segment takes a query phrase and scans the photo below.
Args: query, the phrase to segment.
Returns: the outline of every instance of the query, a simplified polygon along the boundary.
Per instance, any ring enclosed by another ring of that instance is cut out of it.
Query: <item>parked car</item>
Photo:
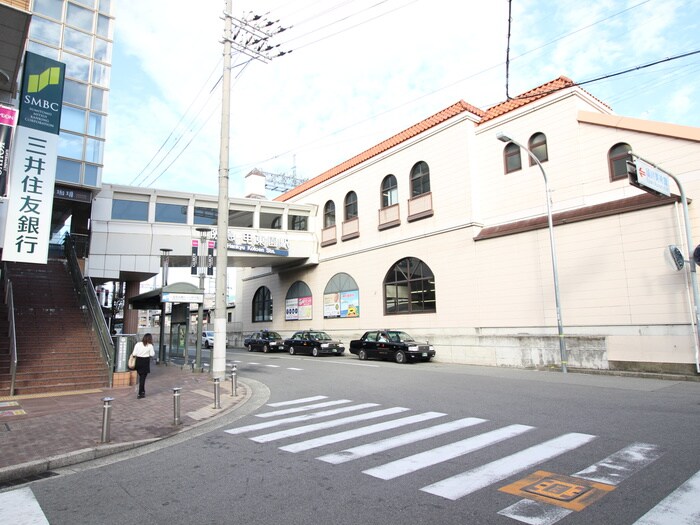
[[[434,347],[428,343],[419,343],[405,332],[396,330],[372,330],[364,333],[360,339],[351,341],[349,350],[351,354],[356,354],[362,360],[373,358],[394,360],[398,363],[405,363],[409,361],[430,361],[436,354]]]
[[[213,348],[214,344],[214,331],[202,331],[202,346],[207,349]],[[228,338],[226,337],[225,343],[228,347]]]
[[[342,355],[346,349],[341,342],[333,340],[328,334],[322,331],[310,330],[296,331],[291,337],[284,340],[284,347],[291,355],[298,354],[309,354],[315,357],[323,354]]]
[[[244,339],[244,345],[250,353],[255,350],[261,350],[266,353],[272,351],[281,351],[285,349],[283,339],[279,333],[273,331],[263,330],[264,331],[255,332]]]

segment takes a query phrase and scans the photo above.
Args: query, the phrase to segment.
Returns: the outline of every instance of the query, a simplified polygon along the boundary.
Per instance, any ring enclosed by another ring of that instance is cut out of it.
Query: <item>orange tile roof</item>
[[[482,119],[486,115],[484,111],[461,100],[460,101],[414,125],[334,167],[275,198],[276,201],[286,201],[323,182],[358,165],[395,146],[455,116],[464,112],[468,112]]]
[[[479,125],[561,90],[576,86],[572,80],[564,75],[531,90],[492,107],[484,111],[461,100],[455,104],[418,123],[342,163],[275,198],[276,201],[286,201],[369,159],[463,112],[469,112],[481,119],[475,124]],[[594,97],[588,92],[588,96]],[[602,104],[608,106],[597,99]]]

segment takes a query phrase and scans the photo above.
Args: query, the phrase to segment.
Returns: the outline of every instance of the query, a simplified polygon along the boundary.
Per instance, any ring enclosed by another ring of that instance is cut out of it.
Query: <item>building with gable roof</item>
[[[346,341],[360,337],[365,330],[378,327],[402,329],[437,346],[438,360],[483,365],[526,367],[559,367],[560,361],[544,184],[540,169],[519,147],[496,140],[501,131],[531,149],[541,162],[549,180],[558,263],[563,323],[571,367],[678,372],[697,372],[697,347],[687,271],[675,271],[665,260],[668,245],[675,244],[688,254],[676,187],[670,197],[654,196],[628,184],[626,161],[631,150],[680,178],[690,200],[700,189],[700,129],[618,116],[605,104],[563,76],[484,111],[460,101],[276,198],[283,202],[312,205],[317,208],[318,264],[278,271],[258,267],[245,270],[238,288],[238,306],[245,330],[270,329],[284,333],[314,327]],[[697,209],[690,205],[691,223],[699,226]]]

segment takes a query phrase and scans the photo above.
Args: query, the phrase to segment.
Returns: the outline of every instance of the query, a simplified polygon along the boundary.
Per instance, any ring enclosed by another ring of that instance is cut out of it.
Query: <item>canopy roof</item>
[[[155,289],[128,299],[128,303],[131,309],[142,310],[151,310],[160,309],[163,302],[180,303],[203,303],[203,292],[196,286],[192,284],[184,282],[169,284],[164,287]]]

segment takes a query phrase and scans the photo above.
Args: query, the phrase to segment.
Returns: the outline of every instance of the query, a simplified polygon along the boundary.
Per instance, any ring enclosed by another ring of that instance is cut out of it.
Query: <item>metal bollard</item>
[[[180,414],[180,395],[181,387],[173,387],[173,411],[174,409],[173,418],[173,425],[177,426],[181,423]]]
[[[232,366],[231,377],[232,385],[232,389],[231,396],[233,397],[237,395],[237,368],[235,364]]]
[[[115,399],[111,397],[102,397],[103,405],[103,414],[102,429],[101,442],[106,443],[110,441],[110,430],[111,406],[111,402]]]
[[[214,388],[215,386],[214,395],[214,409],[220,409],[221,407],[220,396],[220,379],[221,378],[218,377],[214,378]]]

